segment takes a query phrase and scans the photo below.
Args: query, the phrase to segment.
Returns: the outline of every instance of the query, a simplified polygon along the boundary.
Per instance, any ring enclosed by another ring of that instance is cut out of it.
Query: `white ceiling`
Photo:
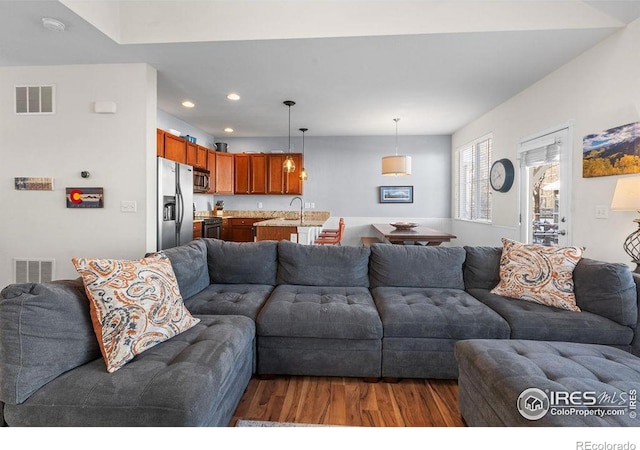
[[[288,134],[287,107],[282,104],[285,99],[297,102],[291,111],[292,128],[309,127],[308,135],[389,135],[396,130],[392,119],[399,116],[399,134],[449,134],[503,102],[640,16],[640,0],[604,1],[500,1],[364,1],[224,1],[63,1],[0,1],[0,66],[147,62],[158,70],[158,108],[220,138],[223,127],[234,127],[236,136],[280,136]],[[66,32],[52,32],[41,27],[41,17],[54,17],[67,24]],[[243,96],[239,102],[231,102],[224,97],[231,91]],[[197,107],[187,110],[179,104],[189,98]]]

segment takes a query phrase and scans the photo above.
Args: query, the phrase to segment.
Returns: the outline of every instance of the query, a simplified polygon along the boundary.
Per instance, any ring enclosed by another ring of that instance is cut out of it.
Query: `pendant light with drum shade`
[[[288,132],[289,140],[288,153],[283,163],[283,169],[285,173],[290,173],[294,172],[296,168],[295,163],[291,154],[291,116],[290,112],[291,110],[291,106],[295,105],[294,101],[287,100],[282,103],[288,107],[289,111],[289,134]]]
[[[395,155],[382,157],[382,175],[389,176],[400,176],[411,175],[411,157],[404,155],[398,155],[398,124],[399,118],[395,118],[393,119],[396,124],[396,142]]]
[[[309,130],[306,128],[302,128],[298,129],[302,132],[302,152],[303,162],[304,160],[304,156],[305,142],[304,133]],[[299,176],[300,180],[305,181],[307,181],[308,177],[308,175],[304,166],[303,164],[303,166]]]

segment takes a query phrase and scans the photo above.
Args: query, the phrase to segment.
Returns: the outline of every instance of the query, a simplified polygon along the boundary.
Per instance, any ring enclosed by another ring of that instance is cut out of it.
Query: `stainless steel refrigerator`
[[[190,242],[193,238],[193,167],[159,157],[157,158],[158,182],[157,199],[158,203],[157,232],[157,244],[158,250],[170,248]]]

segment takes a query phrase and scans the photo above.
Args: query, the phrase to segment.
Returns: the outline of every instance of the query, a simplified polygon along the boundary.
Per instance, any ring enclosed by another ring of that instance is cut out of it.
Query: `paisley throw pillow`
[[[500,280],[498,284],[491,292],[498,295],[525,300],[571,311],[581,311],[576,304],[574,290],[573,272],[583,253],[583,249],[579,247],[570,247],[546,246],[531,244],[525,244],[503,238],[503,248],[500,263]]]
[[[137,261],[127,261],[104,259],[73,258],[72,261],[77,271],[82,277],[87,295],[90,301],[90,312],[93,325],[109,373],[116,371],[140,353],[192,327],[200,321],[192,316],[184,306],[173,269],[168,258],[160,253]]]

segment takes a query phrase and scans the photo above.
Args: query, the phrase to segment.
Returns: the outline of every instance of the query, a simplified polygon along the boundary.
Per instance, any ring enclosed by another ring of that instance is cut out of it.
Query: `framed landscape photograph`
[[[635,122],[588,135],[583,138],[583,178],[640,173],[640,122]]]
[[[380,203],[413,203],[413,186],[380,186]]]

